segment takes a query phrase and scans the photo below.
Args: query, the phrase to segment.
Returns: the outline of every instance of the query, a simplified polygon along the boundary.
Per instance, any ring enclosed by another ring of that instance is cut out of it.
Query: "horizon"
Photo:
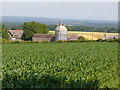
[[[57,18],[45,17],[41,17],[29,16],[0,16],[1,17],[21,17],[26,18],[24,17],[29,18],[42,18],[55,19],[68,20],[76,20],[81,21],[79,20],[84,21],[105,21],[118,22],[118,20],[103,20],[95,19],[97,20],[87,19],[77,19],[65,18]]]

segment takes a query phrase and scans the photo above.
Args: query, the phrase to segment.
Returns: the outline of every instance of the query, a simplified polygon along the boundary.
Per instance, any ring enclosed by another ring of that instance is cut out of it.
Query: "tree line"
[[[109,33],[118,33],[118,28],[112,27],[100,27],[98,28],[90,26],[70,26],[66,25],[66,26],[69,32],[70,31],[79,31],[92,32],[103,32],[107,31]],[[23,25],[19,24],[21,25],[9,24],[3,24],[10,30],[23,29]],[[49,31],[54,31],[57,26],[58,25],[46,25]]]
[[[103,32],[107,31],[109,33],[118,33],[118,28],[110,27],[97,28],[89,26],[66,26],[69,32],[70,31],[79,31],[92,32]],[[54,31],[57,25],[48,25],[48,29]]]

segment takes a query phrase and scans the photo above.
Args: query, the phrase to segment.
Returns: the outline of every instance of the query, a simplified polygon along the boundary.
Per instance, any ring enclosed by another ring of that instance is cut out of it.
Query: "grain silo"
[[[61,22],[56,28],[55,31],[55,41],[58,40],[64,40],[62,41],[67,40],[68,40],[67,29]]]

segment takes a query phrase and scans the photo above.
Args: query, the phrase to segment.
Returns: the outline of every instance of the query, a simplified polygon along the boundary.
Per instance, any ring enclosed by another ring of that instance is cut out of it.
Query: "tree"
[[[7,33],[7,28],[3,23],[1,30],[2,28],[2,38],[8,40],[9,38],[8,31]]]
[[[77,39],[80,40],[85,40],[85,37],[81,36]]]
[[[32,36],[35,34],[33,32],[29,30],[25,30],[21,38],[23,38],[21,39],[27,41],[30,40],[32,41]]]
[[[48,29],[46,25],[41,23],[31,22],[26,22],[23,24],[23,28],[24,32],[22,36],[22,39],[25,40],[32,40],[32,35],[33,37],[34,33],[41,33],[45,34],[48,33]]]

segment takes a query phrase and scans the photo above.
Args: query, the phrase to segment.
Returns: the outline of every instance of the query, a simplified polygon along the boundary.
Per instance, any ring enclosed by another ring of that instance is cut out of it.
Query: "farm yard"
[[[84,42],[80,43],[48,43],[34,44],[36,43],[30,44],[3,44],[2,47],[2,55],[3,57],[2,62],[3,78],[2,82],[3,88],[13,88],[11,87],[18,88],[27,88],[25,87],[32,88],[117,88],[118,84],[118,77],[117,73],[118,63],[117,55],[118,51],[118,43],[114,42],[109,43],[107,42]]]

